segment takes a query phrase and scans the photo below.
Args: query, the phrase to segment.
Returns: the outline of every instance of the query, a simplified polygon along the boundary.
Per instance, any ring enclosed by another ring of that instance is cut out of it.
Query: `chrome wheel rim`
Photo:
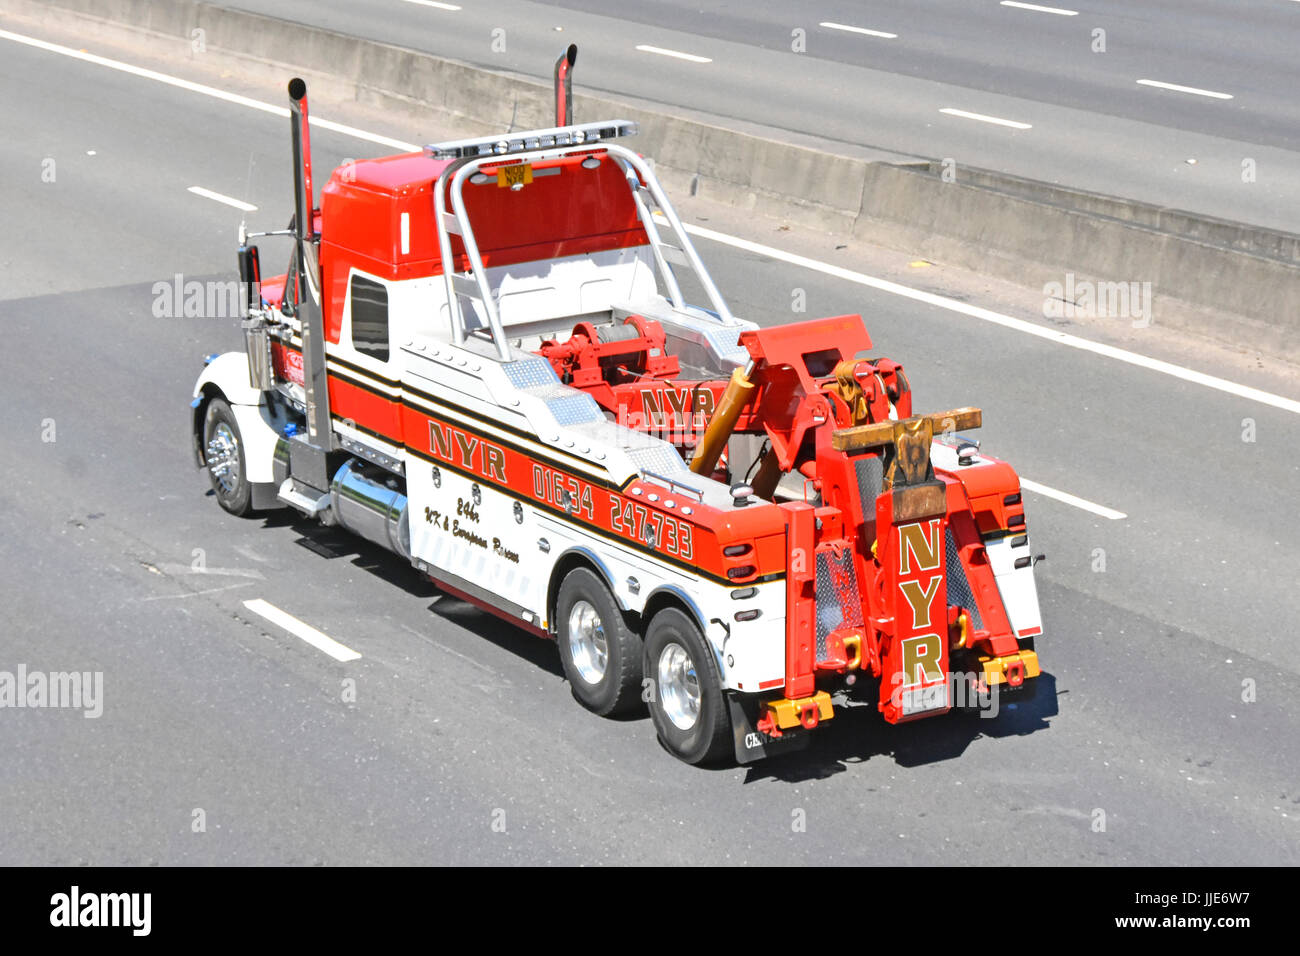
[[[237,487],[239,479],[239,447],[233,432],[226,422],[218,422],[207,444],[206,455],[208,468],[213,480],[222,494],[227,496],[233,494]]]
[[[666,645],[660,654],[657,668],[661,705],[665,714],[676,727],[682,730],[689,730],[698,722],[700,709],[700,688],[695,666],[688,652],[680,644],[673,642]]]
[[[597,685],[605,676],[608,659],[608,643],[606,633],[598,612],[592,604],[584,600],[579,600],[573,606],[568,617],[568,638],[570,655],[581,678],[588,684]]]

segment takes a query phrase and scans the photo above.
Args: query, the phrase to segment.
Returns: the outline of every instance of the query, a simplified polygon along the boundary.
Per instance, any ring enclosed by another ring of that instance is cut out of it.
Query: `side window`
[[[388,292],[383,284],[359,275],[353,275],[351,282],[351,319],[353,344],[356,349],[380,361],[387,361],[389,357],[388,312]]]

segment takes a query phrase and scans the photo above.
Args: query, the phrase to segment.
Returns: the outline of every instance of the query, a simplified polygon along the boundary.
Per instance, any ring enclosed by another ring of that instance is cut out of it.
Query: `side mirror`
[[[240,245],[237,255],[241,287],[245,295],[245,303],[247,312],[251,313],[261,309],[260,278],[260,260],[257,246]]]

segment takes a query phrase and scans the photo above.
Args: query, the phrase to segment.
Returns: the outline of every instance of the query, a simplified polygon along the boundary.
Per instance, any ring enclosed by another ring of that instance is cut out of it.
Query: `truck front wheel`
[[[655,682],[649,708],[659,739],[671,753],[689,764],[715,763],[733,752],[731,720],[721,688],[721,681],[713,654],[693,620],[678,608],[665,608],[653,616],[645,640],[645,674]]]
[[[564,672],[570,683],[573,695],[584,707],[602,717],[628,712],[640,705],[640,689],[643,646],[640,637],[628,627],[619,608],[601,578],[588,568],[580,567],[570,571],[562,580],[556,603],[557,640]]]
[[[246,476],[242,439],[239,428],[229,404],[223,398],[214,398],[209,401],[205,412],[203,430],[203,447],[209,479],[220,506],[232,515],[245,516],[252,512],[250,486]]]

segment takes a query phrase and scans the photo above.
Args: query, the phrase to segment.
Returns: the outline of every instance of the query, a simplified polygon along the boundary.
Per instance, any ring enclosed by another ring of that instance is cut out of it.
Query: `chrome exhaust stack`
[[[314,231],[314,195],[312,181],[308,104],[305,81],[295,77],[288,85],[295,197],[296,267],[299,288],[291,290],[296,296],[297,317],[301,324],[301,330],[307,429],[306,440],[317,454],[310,456],[320,461],[303,462],[305,468],[293,467],[294,475],[321,491],[325,490],[327,479],[324,454],[334,450],[327,381],[321,282],[319,267],[317,237]]]
[[[573,120],[571,71],[577,60],[577,44],[571,44],[555,63],[554,84],[556,111],[555,126],[560,127],[572,125]]]
[[[290,104],[291,137],[294,172],[296,230],[300,239],[312,238],[313,226],[309,215],[313,208],[314,194],[312,179],[308,105],[305,82],[300,78],[293,78],[288,85]]]
[[[328,504],[330,481],[329,454],[334,448],[329,402],[322,306],[322,295],[314,221],[314,198],[312,185],[308,109],[305,82],[295,77],[288,85],[295,202],[294,224],[295,254],[285,290],[286,301],[292,296],[295,314],[299,322],[302,345],[306,430],[289,437],[290,479],[281,486],[278,497],[308,514],[319,514]]]

